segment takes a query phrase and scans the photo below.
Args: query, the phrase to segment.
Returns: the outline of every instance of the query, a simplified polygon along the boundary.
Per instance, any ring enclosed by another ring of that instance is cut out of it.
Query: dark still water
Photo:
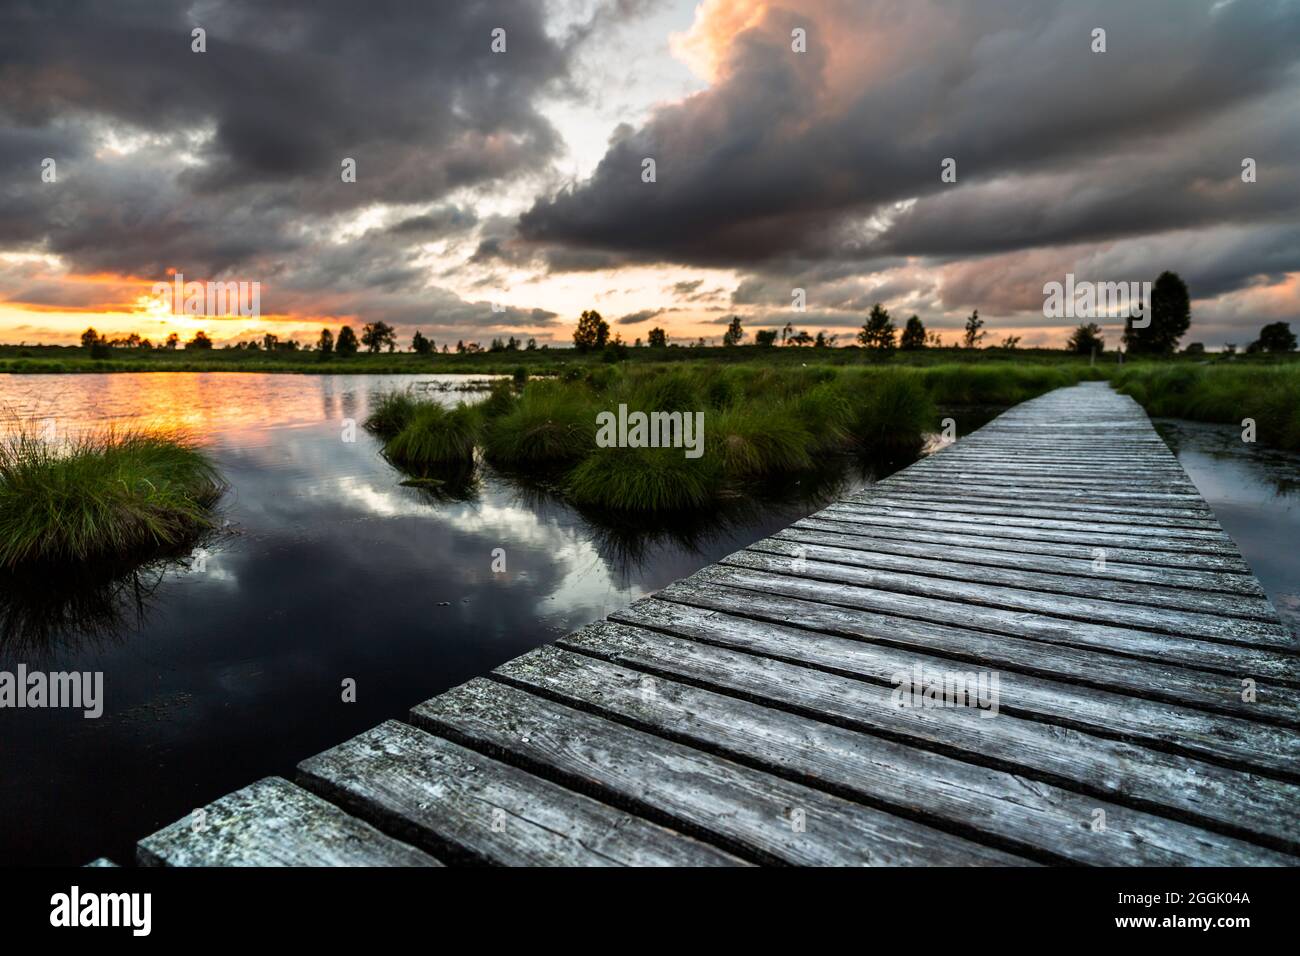
[[[1230,537],[1235,541],[1292,634],[1300,636],[1300,512],[1300,456],[1242,442],[1240,428],[1228,425],[1213,425],[1176,420],[1156,419],[1156,428],[1174,452]]]
[[[381,459],[378,442],[358,426],[354,442],[343,441],[343,418],[363,422],[375,393],[435,379],[427,376],[325,376],[159,373],[134,375],[0,376],[0,408],[68,431],[106,420],[181,425],[206,438],[230,488],[221,506],[230,526],[194,565],[153,567],[114,581],[47,592],[39,581],[0,586],[4,632],[0,669],[103,671],[105,705],[99,720],[66,710],[0,710],[0,863],[84,863],[101,854],[129,864],[135,840],[266,774],[292,775],[296,763],[542,643],[582,626],[780,528],[867,479],[863,474],[839,475],[814,489],[791,488],[771,501],[693,528],[639,534],[593,522],[562,503],[485,472],[469,501],[441,501],[398,483],[403,476]],[[343,680],[356,681],[356,703],[342,702]],[[505,573],[493,572],[494,548],[504,551]]]

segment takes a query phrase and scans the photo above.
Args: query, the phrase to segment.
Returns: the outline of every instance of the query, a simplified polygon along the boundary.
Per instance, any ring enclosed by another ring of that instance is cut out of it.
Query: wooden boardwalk
[[[187,818],[139,842],[140,862],[169,865],[358,864],[429,865],[462,863],[599,865],[918,864],[1295,865],[1300,855],[1300,663],[1294,642],[1235,547],[1137,404],[1099,383],[1056,391],[1016,407],[953,446],[603,620],[413,708],[408,722],[390,721],[300,764],[296,784],[270,777],[208,806],[202,827]],[[920,675],[997,675],[996,706],[898,707],[895,686],[920,668]]]

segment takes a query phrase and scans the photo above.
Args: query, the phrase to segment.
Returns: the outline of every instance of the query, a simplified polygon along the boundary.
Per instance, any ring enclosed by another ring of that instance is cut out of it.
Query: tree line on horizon
[[[1140,328],[1132,317],[1126,319],[1122,342],[1128,354],[1173,355],[1191,324],[1190,298],[1186,284],[1176,273],[1164,271],[1151,286],[1149,323]],[[292,339],[283,340],[270,332],[251,340],[227,344],[222,348],[256,351],[315,351],[322,360],[331,356],[349,357],[364,348],[371,354],[397,351],[397,330],[383,320],[364,324],[360,337],[346,324],[336,334],[324,327],[314,343],[304,346]],[[918,314],[910,315],[900,332],[887,308],[875,302],[850,347],[859,347],[878,358],[886,358],[896,350],[907,352],[944,347],[940,334],[927,329]],[[574,347],[581,352],[601,351],[614,360],[623,356],[629,346],[596,310],[583,311],[573,333]],[[815,336],[789,322],[780,329],[759,329],[753,334],[756,347],[785,347],[835,348],[839,335],[819,331]],[[108,340],[91,327],[81,334],[81,345],[95,357],[108,357],[113,349],[126,348],[175,350],[183,345],[174,331],[159,346],[135,333]],[[1297,336],[1281,321],[1264,325],[1257,339],[1246,347],[1247,354],[1291,352],[1297,349]],[[458,340],[453,349],[457,354],[546,350],[550,347],[531,338],[524,342],[511,335],[508,339],[494,338],[486,349],[478,342]],[[1105,352],[1103,329],[1095,322],[1080,323],[1071,333],[1064,350],[1081,356]],[[965,321],[958,346],[965,349],[982,348],[987,332],[977,309]],[[722,338],[723,347],[741,346],[746,334],[739,315],[732,315]],[[423,356],[439,352],[437,343],[417,329],[408,350]],[[652,348],[670,347],[669,335],[662,327],[650,328],[645,344]],[[185,350],[209,350],[215,346],[203,330],[183,344]],[[995,347],[1002,350],[1018,349],[1021,336],[1008,335]],[[1204,344],[1193,342],[1181,350],[1185,354],[1205,354]],[[706,339],[698,336],[688,347],[706,347]],[[1224,351],[1233,355],[1238,346],[1228,343]],[[444,342],[440,353],[449,354],[452,348]],[[637,337],[631,347],[643,347],[642,339]]]

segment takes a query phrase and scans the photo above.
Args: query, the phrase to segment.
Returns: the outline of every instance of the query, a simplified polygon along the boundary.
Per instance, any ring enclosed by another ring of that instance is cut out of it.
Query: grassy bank
[[[378,401],[366,426],[385,440],[385,455],[398,466],[426,481],[444,470],[461,469],[480,459],[503,471],[544,481],[580,506],[623,512],[659,513],[698,510],[752,493],[765,484],[812,473],[838,457],[913,454],[938,423],[938,406],[1008,405],[1100,373],[1084,364],[1035,367],[1007,363],[927,367],[737,364],[694,363],[572,367],[547,380],[500,384],[483,403],[449,409],[397,392]],[[632,413],[672,415],[674,447],[652,447],[651,431],[611,445],[602,438],[602,421],[628,423]]]
[[[112,348],[108,358],[94,359],[87,349],[70,346],[0,346],[0,372],[37,374],[166,371],[189,372],[242,372],[324,374],[511,374],[520,367],[532,374],[556,374],[570,368],[586,369],[608,365],[613,358],[626,365],[705,362],[733,366],[757,363],[780,368],[815,364],[841,366],[862,365],[870,360],[859,348],[765,347],[630,347],[617,352],[580,352],[569,347],[495,352],[418,354],[410,352],[322,356],[315,352],[226,349],[194,350]],[[889,366],[926,367],[956,364],[983,366],[1008,363],[1086,367],[1089,360],[1060,350],[931,348],[912,352],[897,352],[882,364]]]
[[[1256,422],[1256,439],[1259,443],[1292,451],[1300,451],[1300,363],[1267,365],[1178,365],[1156,364],[1126,366],[1112,378],[1114,386],[1140,403],[1150,415],[1180,418],[1241,426],[1245,418]]]
[[[148,559],[161,551],[182,548],[213,527],[213,508],[225,487],[204,454],[188,439],[136,431],[108,430],[75,438],[65,445],[54,446],[19,428],[0,444],[0,568],[11,570],[36,565],[57,567],[92,562]]]

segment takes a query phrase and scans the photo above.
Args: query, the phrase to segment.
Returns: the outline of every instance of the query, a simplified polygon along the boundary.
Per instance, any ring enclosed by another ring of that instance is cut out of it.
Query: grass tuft
[[[578,383],[535,381],[528,383],[519,399],[508,412],[490,420],[484,432],[485,455],[493,463],[506,467],[521,467],[569,463],[580,459],[594,448],[596,410],[589,395]]]
[[[707,455],[699,459],[686,459],[679,448],[597,448],[572,471],[566,484],[567,493],[575,503],[614,511],[641,512],[691,511],[704,508],[714,501],[720,486],[720,473],[715,457]]]
[[[473,462],[474,450],[480,433],[480,416],[474,408],[462,402],[451,408],[432,402],[418,403],[409,421],[384,447],[384,454],[399,467],[420,471],[432,467],[469,464]]]
[[[0,567],[10,570],[34,564],[62,565],[111,560],[133,560],[195,540],[214,527],[213,509],[226,485],[191,438],[139,430],[106,429],[77,437],[59,446],[45,442],[21,426],[0,443]]]
[[[408,425],[420,404],[407,391],[384,393],[377,398],[370,414],[365,423],[366,428],[386,440],[394,438]]]

